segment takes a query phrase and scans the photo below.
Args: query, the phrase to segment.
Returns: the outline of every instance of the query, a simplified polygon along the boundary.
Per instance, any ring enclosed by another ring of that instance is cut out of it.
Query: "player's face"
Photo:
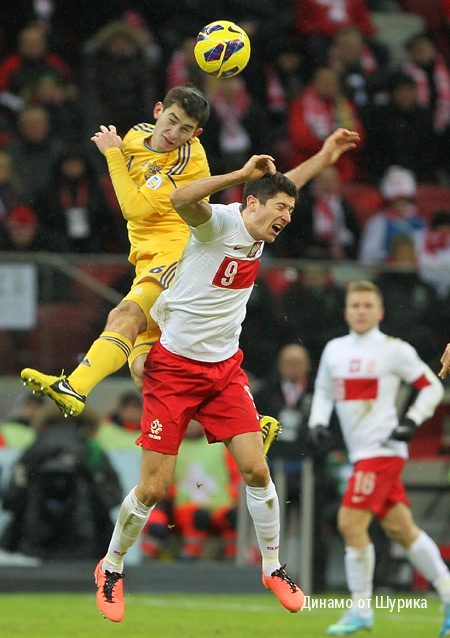
[[[347,295],[345,313],[345,317],[350,329],[359,334],[363,334],[378,326],[384,315],[384,311],[379,298],[376,293],[369,291],[362,291],[358,292],[352,292]]]
[[[247,198],[246,207],[243,212],[243,216],[246,227],[252,237],[256,240],[272,243],[280,233],[291,220],[291,216],[295,205],[295,199],[284,193],[280,192],[264,204],[252,195]]]
[[[200,134],[203,130],[198,127],[198,122],[194,119],[188,116],[182,108],[175,103],[164,110],[163,105],[160,101],[155,107],[154,112],[154,116],[156,121],[154,130],[150,144],[153,149],[162,152],[169,152],[179,147],[192,138]]]

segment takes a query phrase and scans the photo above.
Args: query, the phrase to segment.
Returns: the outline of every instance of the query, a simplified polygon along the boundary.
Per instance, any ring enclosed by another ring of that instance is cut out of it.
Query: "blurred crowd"
[[[448,339],[447,301],[450,288],[450,157],[447,151],[450,134],[450,3],[446,0],[418,3],[411,0],[284,0],[208,2],[169,0],[156,8],[142,1],[100,3],[20,0],[20,7],[7,7],[0,29],[0,251],[51,251],[76,254],[127,254],[126,230],[103,159],[89,139],[101,124],[115,124],[121,135],[138,122],[153,121],[153,106],[172,86],[192,81],[206,93],[213,109],[202,136],[213,174],[235,169],[252,153],[272,153],[280,170],[287,170],[320,149],[324,139],[338,126],[358,130],[362,140],[357,150],[344,155],[335,166],[325,169],[302,192],[289,230],[266,250],[265,261],[276,265],[280,259],[304,259],[337,263],[345,260],[380,270],[379,279],[388,307],[385,329],[402,336],[408,333],[426,361],[434,358]],[[259,376],[273,361],[273,351],[292,339],[303,338],[315,362],[323,343],[338,330],[342,293],[330,270],[316,268],[298,271],[288,287],[274,288],[261,279],[251,301],[242,341],[250,372]],[[253,47],[249,65],[237,77],[219,80],[199,70],[192,52],[197,33],[204,24],[219,18],[234,20],[248,32]],[[262,320],[267,341],[252,349],[252,340]],[[242,194],[235,189],[218,195],[223,201],[235,201]],[[439,202],[423,195],[424,187],[440,193]],[[400,17],[394,38],[384,26]],[[382,277],[386,264],[396,269],[395,277]],[[323,324],[318,337],[317,316]]]
[[[213,174],[233,169],[252,153],[272,153],[280,170],[287,170],[320,149],[324,139],[338,126],[358,130],[362,139],[357,151],[343,156],[335,168],[320,176],[301,198],[298,224],[299,242],[292,235],[278,250],[284,257],[369,258],[365,253],[361,215],[338,196],[347,183],[366,183],[378,188],[393,165],[410,171],[417,184],[450,185],[450,162],[447,150],[450,130],[450,9],[447,0],[419,3],[406,0],[285,0],[206,2],[200,0],[168,1],[157,7],[143,1],[90,3],[49,0],[20,0],[20,12],[15,5],[5,9],[0,34],[0,250],[46,250],[77,253],[127,253],[126,233],[101,154],[94,149],[90,138],[102,124],[115,124],[120,135],[141,121],[152,121],[153,106],[171,87],[191,80],[209,96],[213,112],[202,136]],[[244,71],[232,79],[217,80],[198,69],[192,52],[199,28],[218,18],[234,20],[248,32],[253,47],[250,62]],[[402,16],[404,26],[390,40],[379,17]],[[411,202],[401,218],[421,217]],[[237,199],[239,192],[224,193],[225,199]]]

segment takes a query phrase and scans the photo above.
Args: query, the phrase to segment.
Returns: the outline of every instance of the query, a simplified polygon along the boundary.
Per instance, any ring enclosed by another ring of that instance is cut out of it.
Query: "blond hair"
[[[348,297],[351,293],[360,292],[371,292],[375,294],[378,298],[382,306],[383,304],[383,298],[382,293],[379,287],[370,280],[356,280],[349,282],[347,287],[346,294],[346,298],[348,301]]]

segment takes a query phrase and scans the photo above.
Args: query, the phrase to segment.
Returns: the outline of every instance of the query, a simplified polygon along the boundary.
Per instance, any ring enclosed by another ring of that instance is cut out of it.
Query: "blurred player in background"
[[[329,434],[327,427],[335,407],[350,458],[354,468],[338,513],[338,527],[345,541],[345,568],[347,583],[354,604],[338,622],[328,627],[327,633],[333,635],[350,635],[362,629],[370,629],[375,621],[371,607],[375,554],[368,532],[371,519],[375,515],[390,538],[402,545],[411,563],[436,589],[444,605],[445,618],[440,636],[450,635],[450,574],[435,542],[415,524],[400,476],[408,456],[407,443],[411,440],[416,427],[432,416],[443,396],[443,388],[438,378],[420,358],[414,348],[403,340],[391,338],[380,331],[379,326],[384,314],[381,290],[370,281],[354,281],[349,284],[346,297],[345,317],[350,329],[349,335],[329,341],[322,354],[316,379],[309,424],[311,441],[319,448]],[[395,404],[401,382],[411,385],[417,394],[404,415],[399,418]]]
[[[248,507],[253,520],[263,563],[263,585],[273,591],[284,607],[293,612],[298,611],[304,603],[303,593],[287,574],[279,559],[279,507],[277,494],[265,459],[257,411],[251,394],[249,381],[241,366],[243,355],[239,347],[239,337],[247,303],[257,275],[264,242],[273,242],[289,222],[297,196],[297,191],[316,171],[334,161],[345,151],[355,147],[359,137],[350,131],[338,130],[325,144],[321,152],[285,176],[276,172],[271,156],[254,156],[239,170],[223,175],[201,179],[173,191],[171,199],[175,209],[190,227],[191,233],[179,264],[173,286],[160,296],[151,313],[162,329],[161,338],[151,350],[144,369],[144,410],[140,443],[142,447],[141,477],[138,484],[124,499],[107,553],[95,569],[98,608],[110,620],[121,622],[125,611],[123,584],[124,556],[140,535],[155,504],[163,498],[172,483],[178,450],[190,420],[194,418],[202,424],[209,442],[223,442],[234,458],[245,481]],[[244,204],[210,205],[206,200],[211,194],[245,182]]]

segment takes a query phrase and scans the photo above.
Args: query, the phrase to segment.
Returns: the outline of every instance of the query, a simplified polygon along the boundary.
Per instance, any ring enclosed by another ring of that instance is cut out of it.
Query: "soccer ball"
[[[195,59],[200,68],[206,72],[219,78],[223,78],[235,76],[243,70],[249,61],[251,50],[250,40],[245,31],[233,22],[223,20],[219,20],[206,25],[198,34],[194,48]]]

